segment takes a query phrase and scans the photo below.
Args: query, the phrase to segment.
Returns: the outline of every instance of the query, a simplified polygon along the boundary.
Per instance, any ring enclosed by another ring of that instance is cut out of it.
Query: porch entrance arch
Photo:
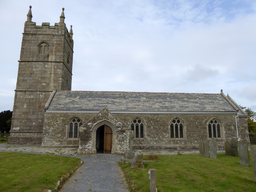
[[[99,127],[96,132],[96,147],[97,153],[101,153],[110,154],[112,149],[112,129],[106,125],[103,125]]]

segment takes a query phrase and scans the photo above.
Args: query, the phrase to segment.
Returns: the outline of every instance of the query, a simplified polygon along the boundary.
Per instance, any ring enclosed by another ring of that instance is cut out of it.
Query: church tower
[[[64,22],[65,19],[63,7],[59,23],[55,23],[55,26],[50,26],[50,23],[45,22],[39,27],[32,19],[31,5],[27,15],[27,20],[25,23],[20,56],[17,82],[16,86],[11,129],[9,143],[42,143],[42,137],[44,117],[44,108],[46,103],[55,90],[71,90],[72,71],[73,51],[73,38],[72,25],[69,33]]]

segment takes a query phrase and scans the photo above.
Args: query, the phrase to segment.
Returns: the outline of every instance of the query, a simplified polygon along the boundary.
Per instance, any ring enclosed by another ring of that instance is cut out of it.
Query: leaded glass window
[[[83,126],[82,125],[82,123],[80,119],[78,118],[73,118],[70,122],[68,136],[70,138],[78,138],[79,127]]]
[[[183,127],[182,121],[178,118],[176,118],[172,120],[170,126],[170,137],[173,138],[182,138],[184,137],[183,132],[184,132]]]
[[[139,118],[137,118],[133,120],[131,126],[131,130],[133,130],[135,135],[134,134],[135,138],[144,138],[144,130],[143,121]]]
[[[209,138],[221,138],[221,133],[220,126],[219,122],[215,119],[214,119],[210,121],[208,125],[208,134]]]

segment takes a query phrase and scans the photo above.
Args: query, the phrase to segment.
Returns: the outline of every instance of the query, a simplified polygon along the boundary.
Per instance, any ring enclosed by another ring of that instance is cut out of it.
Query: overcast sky
[[[65,22],[68,28],[73,24],[74,52],[72,90],[103,91],[171,92],[192,93],[220,93],[221,89],[228,94],[240,105],[256,110],[256,0],[140,0],[74,0],[70,1],[64,0],[57,1],[49,0],[40,1],[30,0],[0,0],[0,64],[1,68],[0,73],[0,111],[7,110],[12,110],[16,83],[22,36],[27,13],[30,5],[32,5],[33,20],[38,26],[43,22],[57,23],[63,6],[65,10]]]

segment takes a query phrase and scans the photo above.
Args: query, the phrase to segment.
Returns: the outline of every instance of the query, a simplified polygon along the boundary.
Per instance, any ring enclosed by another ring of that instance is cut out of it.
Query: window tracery
[[[184,127],[182,121],[178,118],[176,118],[172,120],[170,126],[170,137],[173,138],[184,138]]]
[[[144,138],[144,128],[143,121],[139,118],[135,118],[132,122],[131,126],[131,130],[135,132],[134,133],[135,138]]]
[[[68,137],[70,139],[74,138],[78,138],[79,134],[78,136],[79,131],[79,127],[83,126],[82,125],[82,121],[78,118],[73,118],[70,122],[69,126]]]
[[[221,131],[219,122],[215,119],[214,119],[210,121],[208,125],[208,137],[210,138],[214,138],[212,137],[217,138],[221,138]]]

